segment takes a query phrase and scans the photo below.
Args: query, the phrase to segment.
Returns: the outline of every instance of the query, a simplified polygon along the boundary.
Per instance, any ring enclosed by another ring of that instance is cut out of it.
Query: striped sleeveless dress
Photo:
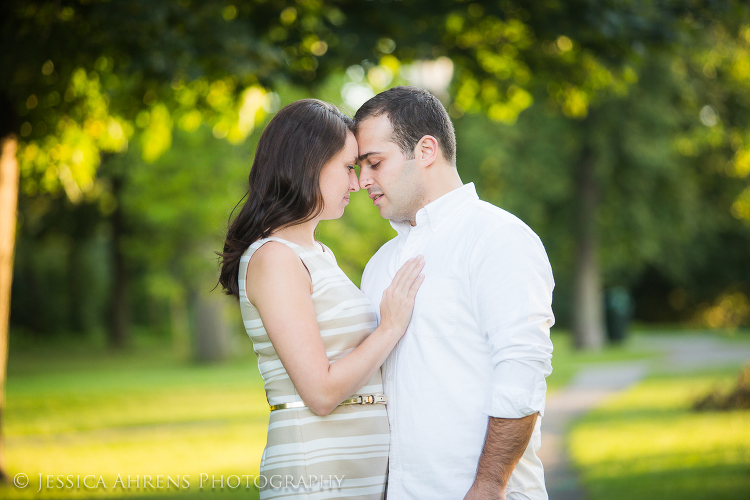
[[[384,404],[339,406],[328,415],[321,417],[306,408],[276,410],[270,413],[266,447],[261,460],[260,475],[257,479],[261,499],[307,500],[346,499],[376,500],[384,498],[389,448],[389,426]],[[239,276],[240,307],[246,331],[252,340],[269,405],[301,401],[265,330],[257,309],[247,300],[245,278],[248,264],[254,252],[267,241],[276,241],[286,245],[295,251],[311,275],[313,288],[312,298],[329,364],[341,358],[358,346],[377,326],[375,310],[367,298],[348,278],[338,266],[330,249],[324,246],[324,251],[310,250],[285,240],[273,237],[254,242],[241,257]],[[377,370],[369,382],[352,396],[383,393],[381,371]]]

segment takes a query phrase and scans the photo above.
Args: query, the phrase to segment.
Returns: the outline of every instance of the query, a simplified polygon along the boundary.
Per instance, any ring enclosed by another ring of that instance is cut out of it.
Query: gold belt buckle
[[[358,404],[375,404],[375,396],[371,395],[363,396],[359,395],[358,398],[359,399]]]

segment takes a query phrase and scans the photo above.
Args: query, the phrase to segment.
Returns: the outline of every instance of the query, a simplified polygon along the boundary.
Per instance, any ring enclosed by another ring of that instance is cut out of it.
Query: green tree
[[[670,169],[659,163],[671,149],[670,136],[643,136],[649,155],[637,161],[617,146],[627,139],[622,133],[622,124],[616,121],[623,111],[617,103],[634,102],[628,99],[641,74],[652,70],[662,56],[688,60],[701,53],[701,47],[710,54],[717,50],[716,30],[726,25],[726,37],[736,42],[723,44],[726,57],[741,62],[746,50],[741,42],[748,17],[747,5],[729,1],[708,4],[701,2],[628,3],[616,2],[565,2],[552,6],[503,3],[493,7],[472,4],[449,15],[443,32],[447,54],[458,64],[454,102],[451,108],[454,115],[483,110],[490,119],[514,124],[520,113],[531,106],[535,98],[543,101],[547,110],[556,111],[568,120],[568,127],[577,131],[577,158],[574,169],[567,171],[574,210],[568,227],[575,236],[572,245],[572,324],[577,346],[583,348],[600,348],[604,341],[604,321],[602,283],[602,247],[601,220],[613,214],[602,213],[603,202],[614,183],[607,180],[618,163],[641,167],[617,170],[637,173],[654,195],[668,182]],[[679,127],[691,128],[698,136],[717,135],[703,126],[688,125],[684,120],[670,130],[663,121],[678,117],[642,115],[636,119],[655,119],[662,124],[661,131],[674,134]],[[674,207],[684,207],[691,196],[689,188],[686,195],[662,198],[675,202]],[[635,196],[632,205],[618,208],[637,211],[641,197]],[[737,213],[744,206],[742,194],[732,208]],[[662,85],[652,80],[639,88],[650,91],[652,85]],[[734,74],[742,73],[742,63],[735,62]],[[715,28],[707,33],[700,28],[710,24]],[[650,95],[639,94],[640,103]],[[677,238],[680,228],[669,232]],[[694,180],[686,180],[687,186],[694,185]],[[735,51],[725,50],[733,43]],[[649,230],[660,225],[649,224]],[[636,260],[643,252],[635,252]]]
[[[671,284],[665,295],[680,287],[685,294],[682,307],[660,317],[665,318],[695,309],[699,302],[714,297],[733,284],[750,282],[739,258],[729,258],[730,248],[741,248],[750,235],[746,224],[731,215],[732,204],[743,187],[742,182],[706,164],[726,165],[732,156],[714,147],[691,158],[683,154],[685,131],[707,136],[714,134],[719,123],[703,124],[698,116],[706,95],[694,105],[683,104],[686,83],[696,80],[691,75],[688,81],[671,55],[652,58],[641,70],[638,83],[632,86],[626,97],[603,101],[591,116],[594,130],[586,130],[582,122],[569,120],[543,101],[523,113],[514,125],[494,125],[483,115],[467,115],[455,121],[459,143],[459,162],[468,180],[475,180],[484,198],[517,214],[539,233],[548,248],[556,279],[555,311],[561,323],[570,324],[573,318],[576,236],[576,172],[581,152],[588,140],[595,163],[596,181],[601,190],[594,221],[601,256],[600,265],[603,286],[623,285],[631,289],[640,287],[653,268],[658,270]],[[644,319],[653,311],[649,303],[640,303]],[[655,307],[671,307],[663,298]]]
[[[232,329],[225,306],[234,305],[225,296],[211,290],[216,286],[216,250],[222,247],[227,222],[232,206],[244,196],[251,159],[250,152],[254,147],[257,135],[243,147],[217,142],[207,126],[192,133],[176,132],[174,147],[156,162],[148,163],[135,158],[128,161],[127,184],[121,198],[122,207],[131,228],[126,240],[127,258],[139,268],[146,294],[150,299],[169,303],[170,326],[176,353],[183,358],[192,352],[198,360],[208,361],[226,358],[230,349]],[[189,324],[195,325],[194,349],[190,348]]]

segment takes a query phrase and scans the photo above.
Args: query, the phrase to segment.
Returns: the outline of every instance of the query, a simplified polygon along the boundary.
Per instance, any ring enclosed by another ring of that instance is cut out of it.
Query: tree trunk
[[[230,329],[226,317],[226,311],[227,301],[226,296],[216,293],[201,290],[193,294],[193,299],[195,319],[195,360],[201,362],[215,362],[224,360],[228,357],[230,349]]]
[[[86,293],[83,276],[83,240],[74,237],[72,247],[68,257],[68,274],[67,278],[68,286],[68,312],[69,322],[71,330],[77,333],[82,333],[87,330],[87,326],[85,318],[84,302],[86,301]]]
[[[120,194],[122,187],[122,179],[113,176],[112,183],[113,194],[118,203],[117,207],[111,216],[112,238],[112,268],[113,272],[112,281],[110,319],[108,333],[108,344],[110,348],[120,350],[130,345],[130,314],[129,291],[129,275],[125,256],[123,251],[125,230],[124,215],[120,201]]]
[[[9,323],[11,290],[13,267],[13,259],[15,239],[19,170],[16,154],[18,142],[15,134],[10,134],[0,139],[0,480],[4,481],[8,478],[5,470],[4,449],[2,434],[2,425],[4,421],[6,376],[9,340]]]
[[[573,307],[573,329],[575,345],[578,349],[591,350],[601,349],[605,341],[604,306],[598,255],[597,223],[596,219],[599,191],[595,175],[595,164],[590,143],[591,125],[592,120],[590,115],[586,120],[588,127],[584,127],[584,146],[575,187],[577,204],[576,211],[576,221],[577,225]]]
[[[187,360],[190,356],[190,332],[187,305],[183,294],[170,298],[170,318],[172,339],[173,353],[176,359],[181,360]]]

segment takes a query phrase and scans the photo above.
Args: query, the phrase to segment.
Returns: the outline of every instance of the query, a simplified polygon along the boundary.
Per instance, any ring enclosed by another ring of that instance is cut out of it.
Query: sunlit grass
[[[211,496],[211,477],[230,476],[257,475],[262,451],[265,444],[268,409],[254,356],[250,354],[221,365],[195,365],[174,360],[167,345],[152,342],[122,354],[112,354],[94,345],[71,345],[12,352],[9,370],[6,418],[4,424],[6,465],[11,476],[23,472],[31,478],[31,484],[23,489],[7,486],[0,489],[0,498],[82,498],[112,496],[151,496],[155,494],[176,493],[182,498]],[[257,498],[257,489],[244,478],[240,487],[213,490],[215,494]],[[92,486],[101,475],[107,488],[69,488],[66,475],[78,476],[95,475],[87,480]],[[114,484],[119,473],[127,486],[127,474],[132,477],[131,490]],[[166,487],[167,475],[174,480],[180,475],[182,488]],[[153,488],[143,487],[144,475],[150,475]],[[46,474],[53,474],[52,488],[46,489]],[[57,475],[63,475],[63,487],[56,487]],[[201,472],[205,474],[204,489],[200,489]],[[39,493],[39,472],[45,485]],[[189,488],[185,488],[184,475],[189,475]],[[161,475],[161,487],[156,487],[157,475]],[[134,486],[139,475],[139,488]]]
[[[750,493],[750,411],[694,412],[688,408],[696,398],[716,386],[728,387],[736,377],[736,370],[724,370],[698,375],[652,377],[622,395],[618,395],[575,425],[569,437],[571,453],[592,500],[606,500],[647,498],[672,499],[730,499],[747,498]]]
[[[256,363],[245,337],[237,345],[245,353],[222,365],[197,365],[175,359],[166,340],[143,338],[139,339],[135,348],[123,353],[111,353],[98,343],[74,341],[33,343],[11,347],[6,413],[4,423],[6,465],[11,476],[22,471],[30,476],[31,484],[23,490],[9,486],[0,488],[0,498],[85,498],[113,496],[162,497],[168,493],[184,498],[212,496],[258,498],[255,487],[245,488],[246,478],[239,488],[210,489],[210,476],[257,475],[266,435],[268,409]],[[653,425],[651,432],[677,425],[671,418],[638,420],[640,414],[667,415],[711,383],[711,377],[700,386],[693,380],[669,379],[653,382],[653,390],[610,407],[621,420],[606,415],[587,420],[599,439],[632,439],[627,424]],[[548,380],[552,391],[566,384],[578,369],[590,364],[645,359],[654,356],[633,337],[630,342],[596,353],[576,353],[567,334],[557,331],[552,334],[555,347],[553,362],[554,371]],[[39,494],[39,474],[103,477],[107,488],[43,488]],[[744,452],[746,458],[732,463],[747,463],[747,449],[736,447],[698,457],[701,465],[726,462],[721,454]],[[720,414],[717,421],[705,421],[705,429],[698,435],[710,435],[713,424],[745,438],[746,434],[736,433],[737,421],[725,422]],[[607,455],[586,458],[593,462],[605,460],[604,471],[611,476],[617,469],[629,474],[627,467],[614,464],[614,458]],[[139,488],[113,488],[118,473],[125,480],[139,476]],[[174,479],[188,475],[190,488],[165,487],[167,475]],[[143,488],[144,475],[150,475],[153,486],[161,474],[162,488]],[[604,421],[595,420],[607,417],[617,438],[613,438]],[[628,460],[637,462],[638,453],[622,454]],[[200,490],[201,472],[209,478]],[[687,429],[675,434],[677,438],[688,433]],[[668,390],[658,388],[663,381]],[[635,431],[647,435],[648,429]]]
[[[246,352],[240,357],[222,365],[198,365],[175,360],[166,341],[145,336],[137,338],[136,347],[123,353],[110,353],[100,343],[62,340],[13,344],[10,358],[6,418],[4,424],[7,464],[11,475],[21,472],[30,475],[31,483],[26,489],[7,487],[0,489],[1,498],[47,498],[160,495],[174,492],[182,497],[211,495],[211,489],[199,489],[201,475],[257,475],[261,453],[265,443],[268,409],[254,356],[249,351],[249,341],[240,338],[238,346]],[[552,338],[555,344],[554,373],[550,378],[552,388],[566,383],[575,370],[586,363],[638,358],[646,355],[626,345],[594,354],[574,352],[568,335],[556,332]],[[58,475],[71,476],[94,475],[89,484],[102,475],[107,488],[43,488],[38,495],[40,472],[44,484],[49,473],[54,487]],[[236,494],[251,498],[257,495],[255,488],[246,489],[247,480],[243,478],[243,486],[233,490],[226,487],[213,492],[223,496]],[[164,487],[168,476],[174,479],[189,475],[190,488]],[[134,483],[139,475],[139,488],[113,487],[119,473],[125,482],[128,474]],[[143,488],[144,475],[150,475],[154,485],[158,475],[162,475],[162,488]]]

